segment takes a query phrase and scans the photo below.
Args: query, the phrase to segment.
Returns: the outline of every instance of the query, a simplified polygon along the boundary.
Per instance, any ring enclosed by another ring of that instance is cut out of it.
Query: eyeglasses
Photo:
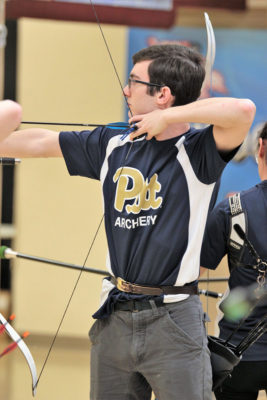
[[[131,78],[130,76],[128,79],[128,85],[129,89],[131,88],[131,84],[134,82],[135,83],[139,83],[144,84],[148,86],[155,87],[161,87],[165,86],[165,85],[153,83],[143,81]]]

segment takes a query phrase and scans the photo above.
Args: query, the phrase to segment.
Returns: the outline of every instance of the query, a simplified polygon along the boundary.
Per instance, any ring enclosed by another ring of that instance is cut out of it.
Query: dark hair
[[[266,122],[263,127],[259,133],[259,138],[266,139],[267,139],[267,122]]]
[[[201,89],[205,76],[205,71],[203,58],[200,53],[188,47],[176,44],[167,44],[163,45],[155,45],[141,50],[133,56],[133,64],[147,60],[153,60],[149,66],[148,71],[150,82],[167,86],[170,88],[172,95],[176,98],[172,106],[182,105],[190,103],[196,100],[200,95]],[[160,90],[158,87],[148,87],[148,93],[151,95]]]
[[[262,139],[264,142],[265,157],[265,161],[267,164],[267,122],[266,122],[263,127],[260,131],[259,134],[259,138],[263,138]]]

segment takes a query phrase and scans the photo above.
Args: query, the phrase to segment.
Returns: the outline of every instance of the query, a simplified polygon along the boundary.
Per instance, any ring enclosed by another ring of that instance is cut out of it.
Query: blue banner
[[[259,182],[258,170],[254,157],[255,145],[258,131],[267,119],[267,56],[266,51],[267,31],[263,30],[215,29],[216,43],[216,54],[212,77],[211,88],[209,82],[203,92],[203,97],[214,96],[227,96],[241,98],[249,98],[256,104],[257,112],[253,125],[245,142],[237,156],[226,168],[223,174],[218,198],[218,202],[230,193],[247,189]],[[133,28],[129,29],[128,46],[128,74],[132,67],[131,55],[143,48],[154,44],[177,43],[195,47],[204,55],[206,54],[207,40],[205,28],[182,28],[176,27],[170,30],[160,30]]]

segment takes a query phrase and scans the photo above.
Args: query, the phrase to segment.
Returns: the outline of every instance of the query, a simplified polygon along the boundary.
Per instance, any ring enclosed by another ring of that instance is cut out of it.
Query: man
[[[208,400],[211,396],[211,370],[207,341],[202,319],[202,309],[197,295],[200,249],[208,211],[216,181],[246,135],[254,118],[255,106],[250,100],[226,98],[197,101],[205,75],[202,57],[192,49],[177,45],[160,45],[141,50],[133,58],[134,64],[124,93],[128,100],[131,118],[130,123],[136,122],[137,130],[127,136],[124,131],[105,128],[96,129],[92,132],[56,132],[39,129],[31,129],[12,134],[0,147],[1,154],[24,157],[64,157],[70,174],[84,176],[100,180],[102,184],[105,210],[105,224],[109,249],[108,268],[113,277],[104,279],[100,309],[94,315],[97,320],[89,332],[92,344],[91,355],[91,400],[102,400],[151,399],[151,388],[158,399]],[[191,129],[189,122],[213,124],[202,130]]]
[[[2,100],[4,101],[0,101],[0,141],[5,139],[8,135],[18,127],[21,121],[21,113],[22,115],[21,106],[17,103],[16,102],[9,100]]]
[[[208,219],[201,256],[201,265],[211,269],[215,269],[225,254],[227,254],[230,274],[229,283],[229,290],[239,286],[245,287],[256,283],[259,272],[249,267],[258,264],[245,246],[238,238],[231,235],[232,217],[230,203],[227,198],[219,204],[211,213]],[[261,183],[240,194],[240,213],[236,212],[235,218],[239,218],[239,224],[244,225],[243,229],[247,234],[249,240],[261,258],[267,261],[267,122],[259,134],[259,144],[257,153],[258,167]],[[233,370],[232,377],[227,379],[216,393],[216,398],[220,400],[234,399],[239,400],[257,400],[259,390],[267,389],[267,332],[261,337],[247,350],[243,353],[241,361]],[[266,303],[257,306],[237,332],[233,334],[230,342],[234,344],[240,343],[257,321],[267,313],[267,307]],[[223,318],[219,323],[221,338],[226,339],[233,333],[239,321],[235,323]],[[236,196],[235,207],[238,198]]]

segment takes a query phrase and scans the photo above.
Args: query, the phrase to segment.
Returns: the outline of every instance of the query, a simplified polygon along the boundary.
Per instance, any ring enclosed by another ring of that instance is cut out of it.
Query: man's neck
[[[186,123],[178,123],[176,124],[169,125],[167,129],[166,129],[161,133],[156,136],[156,140],[161,141],[170,139],[181,135],[190,130],[190,124]]]
[[[260,155],[259,158],[258,164],[258,169],[259,175],[262,181],[267,180],[267,169],[266,156],[264,153],[263,159]]]

